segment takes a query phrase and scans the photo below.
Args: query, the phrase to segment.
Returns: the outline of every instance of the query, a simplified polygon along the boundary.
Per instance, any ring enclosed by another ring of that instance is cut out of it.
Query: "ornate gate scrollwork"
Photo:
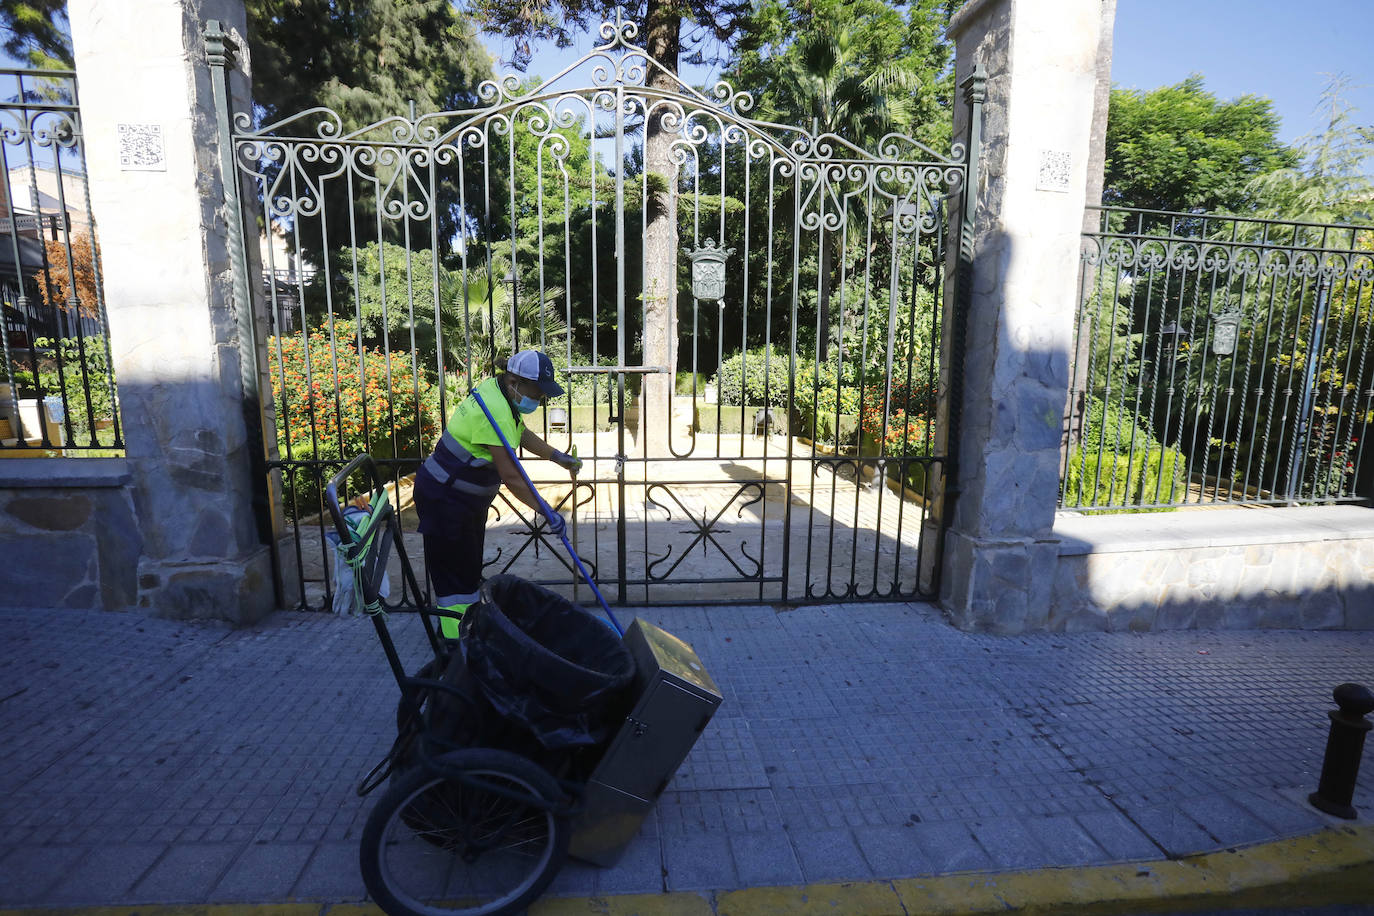
[[[529,345],[545,349],[563,374],[567,396],[529,419],[556,448],[580,447],[586,470],[575,485],[532,460],[534,481],[565,504],[577,548],[611,600],[630,603],[907,598],[930,595],[931,504],[938,498],[943,458],[936,437],[947,201],[967,173],[961,145],[943,156],[909,137],[889,133],[868,150],[841,136],[750,118],[752,99],[723,81],[705,89],[687,85],[636,44],[632,22],[603,23],[601,45],[542,85],[507,76],[481,85],[481,109],[403,113],[357,128],[323,107],[259,128],[241,114],[232,132],[234,164],[255,187],[267,236],[263,279],[272,336],[268,350],[279,435],[274,461],[290,538],[280,546],[283,564],[296,566],[300,607],[326,603],[330,561],[318,524],[321,479],[363,447],[398,480],[398,493],[432,446],[455,399],[490,372],[493,358]],[[566,562],[548,564],[541,525],[502,495],[488,530],[487,568],[572,588],[577,579]],[[643,241],[660,203],[673,198],[678,246],[666,286]],[[667,140],[666,172],[655,169],[647,124]],[[866,481],[817,471],[851,465],[879,469]]]

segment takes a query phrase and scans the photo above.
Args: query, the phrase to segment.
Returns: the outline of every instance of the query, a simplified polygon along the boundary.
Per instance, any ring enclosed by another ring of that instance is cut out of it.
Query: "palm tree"
[[[489,278],[485,272],[466,277],[461,270],[444,271],[440,278],[441,313],[443,324],[443,353],[446,376],[466,375],[470,384],[473,376],[480,377],[492,371],[499,356],[512,354],[518,336],[521,347],[534,346],[549,349],[552,342],[565,346],[569,331],[565,313],[558,307],[563,295],[561,288],[546,290],[542,297],[525,293],[516,298],[515,309],[511,308],[511,282]]]
[[[846,29],[824,25],[801,40],[796,51],[780,59],[782,65],[769,106],[772,119],[785,123],[811,121],[813,138],[833,136],[863,150],[875,145],[885,134],[910,127],[915,109],[913,92],[917,84],[916,73],[894,62],[865,73],[861,52]],[[820,360],[826,359],[828,352],[832,274],[843,244],[857,240],[869,217],[862,195],[849,202],[851,210],[843,235],[833,232],[821,249],[818,307],[818,344]]]

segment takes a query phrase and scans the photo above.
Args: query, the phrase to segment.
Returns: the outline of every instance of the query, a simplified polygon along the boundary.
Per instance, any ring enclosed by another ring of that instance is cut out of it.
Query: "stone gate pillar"
[[[246,29],[243,0],[68,0],[94,214],[96,222],[131,485],[144,550],[138,564],[138,602],[161,616],[252,622],[274,606],[273,576],[260,490],[261,432],[245,421],[245,393],[230,260],[231,224],[224,206],[214,95],[202,31],[207,20],[218,19],[241,47]],[[247,67],[241,64],[232,84],[233,110],[247,110]]]
[[[946,541],[941,600],[956,626],[1009,633],[1045,627],[1058,550],[1052,531],[1057,498],[1062,417],[1068,381],[1099,42],[1103,0],[972,0],[951,20],[950,33],[956,44],[956,78],[967,92],[985,92],[980,117],[981,144],[972,188],[971,268],[960,278],[965,315],[961,420],[958,439],[957,495],[944,506],[952,515]],[[956,103],[955,138],[968,137],[969,107]],[[954,299],[946,304],[947,327],[952,328]],[[959,335],[945,334],[946,348]]]

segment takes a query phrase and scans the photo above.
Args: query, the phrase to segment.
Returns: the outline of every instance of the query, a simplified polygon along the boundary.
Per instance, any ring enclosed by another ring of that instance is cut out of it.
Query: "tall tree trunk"
[[[645,205],[649,215],[644,241],[645,274],[644,281],[645,325],[643,331],[644,365],[667,367],[667,374],[647,374],[642,378],[636,452],[647,457],[668,457],[668,443],[677,352],[677,282],[678,246],[677,215],[678,207],[677,168],[670,155],[674,134],[662,126],[662,108],[646,121],[644,164],[647,175],[659,177],[665,186],[657,196],[656,206]],[[681,47],[680,32],[681,14],[673,0],[650,0],[645,19],[645,47],[650,56],[676,75]],[[677,86],[672,76],[652,67],[647,78],[650,87],[671,91]]]

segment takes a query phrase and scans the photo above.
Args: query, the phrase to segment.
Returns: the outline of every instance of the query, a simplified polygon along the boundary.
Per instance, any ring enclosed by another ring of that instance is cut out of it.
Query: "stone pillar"
[[[953,328],[955,299],[960,296],[966,309],[963,356],[961,421],[957,444],[957,495],[944,506],[952,515],[946,541],[941,600],[956,626],[1009,633],[1045,627],[1058,552],[1053,530],[1058,491],[1061,420],[1067,390],[1077,292],[1080,239],[1093,112],[1102,0],[1065,0],[1052,4],[1030,0],[972,0],[953,18],[949,31],[956,44],[956,79],[964,81],[978,69],[987,98],[981,107],[981,145],[977,154],[971,234],[972,263],[946,306],[947,326]],[[968,106],[956,104],[955,138],[968,137]],[[946,347],[960,335],[946,334]]]
[[[163,616],[253,622],[275,606],[271,558],[263,536],[271,530],[253,507],[264,480],[252,470],[261,457],[261,434],[247,423],[230,258],[230,221],[224,203],[214,96],[202,33],[206,20],[219,19],[242,48],[246,24],[243,0],[70,0],[68,6],[78,77],[93,210],[99,238],[112,345],[135,509],[144,544],[138,567],[138,603]],[[235,110],[247,110],[247,65],[241,60],[229,100]]]

